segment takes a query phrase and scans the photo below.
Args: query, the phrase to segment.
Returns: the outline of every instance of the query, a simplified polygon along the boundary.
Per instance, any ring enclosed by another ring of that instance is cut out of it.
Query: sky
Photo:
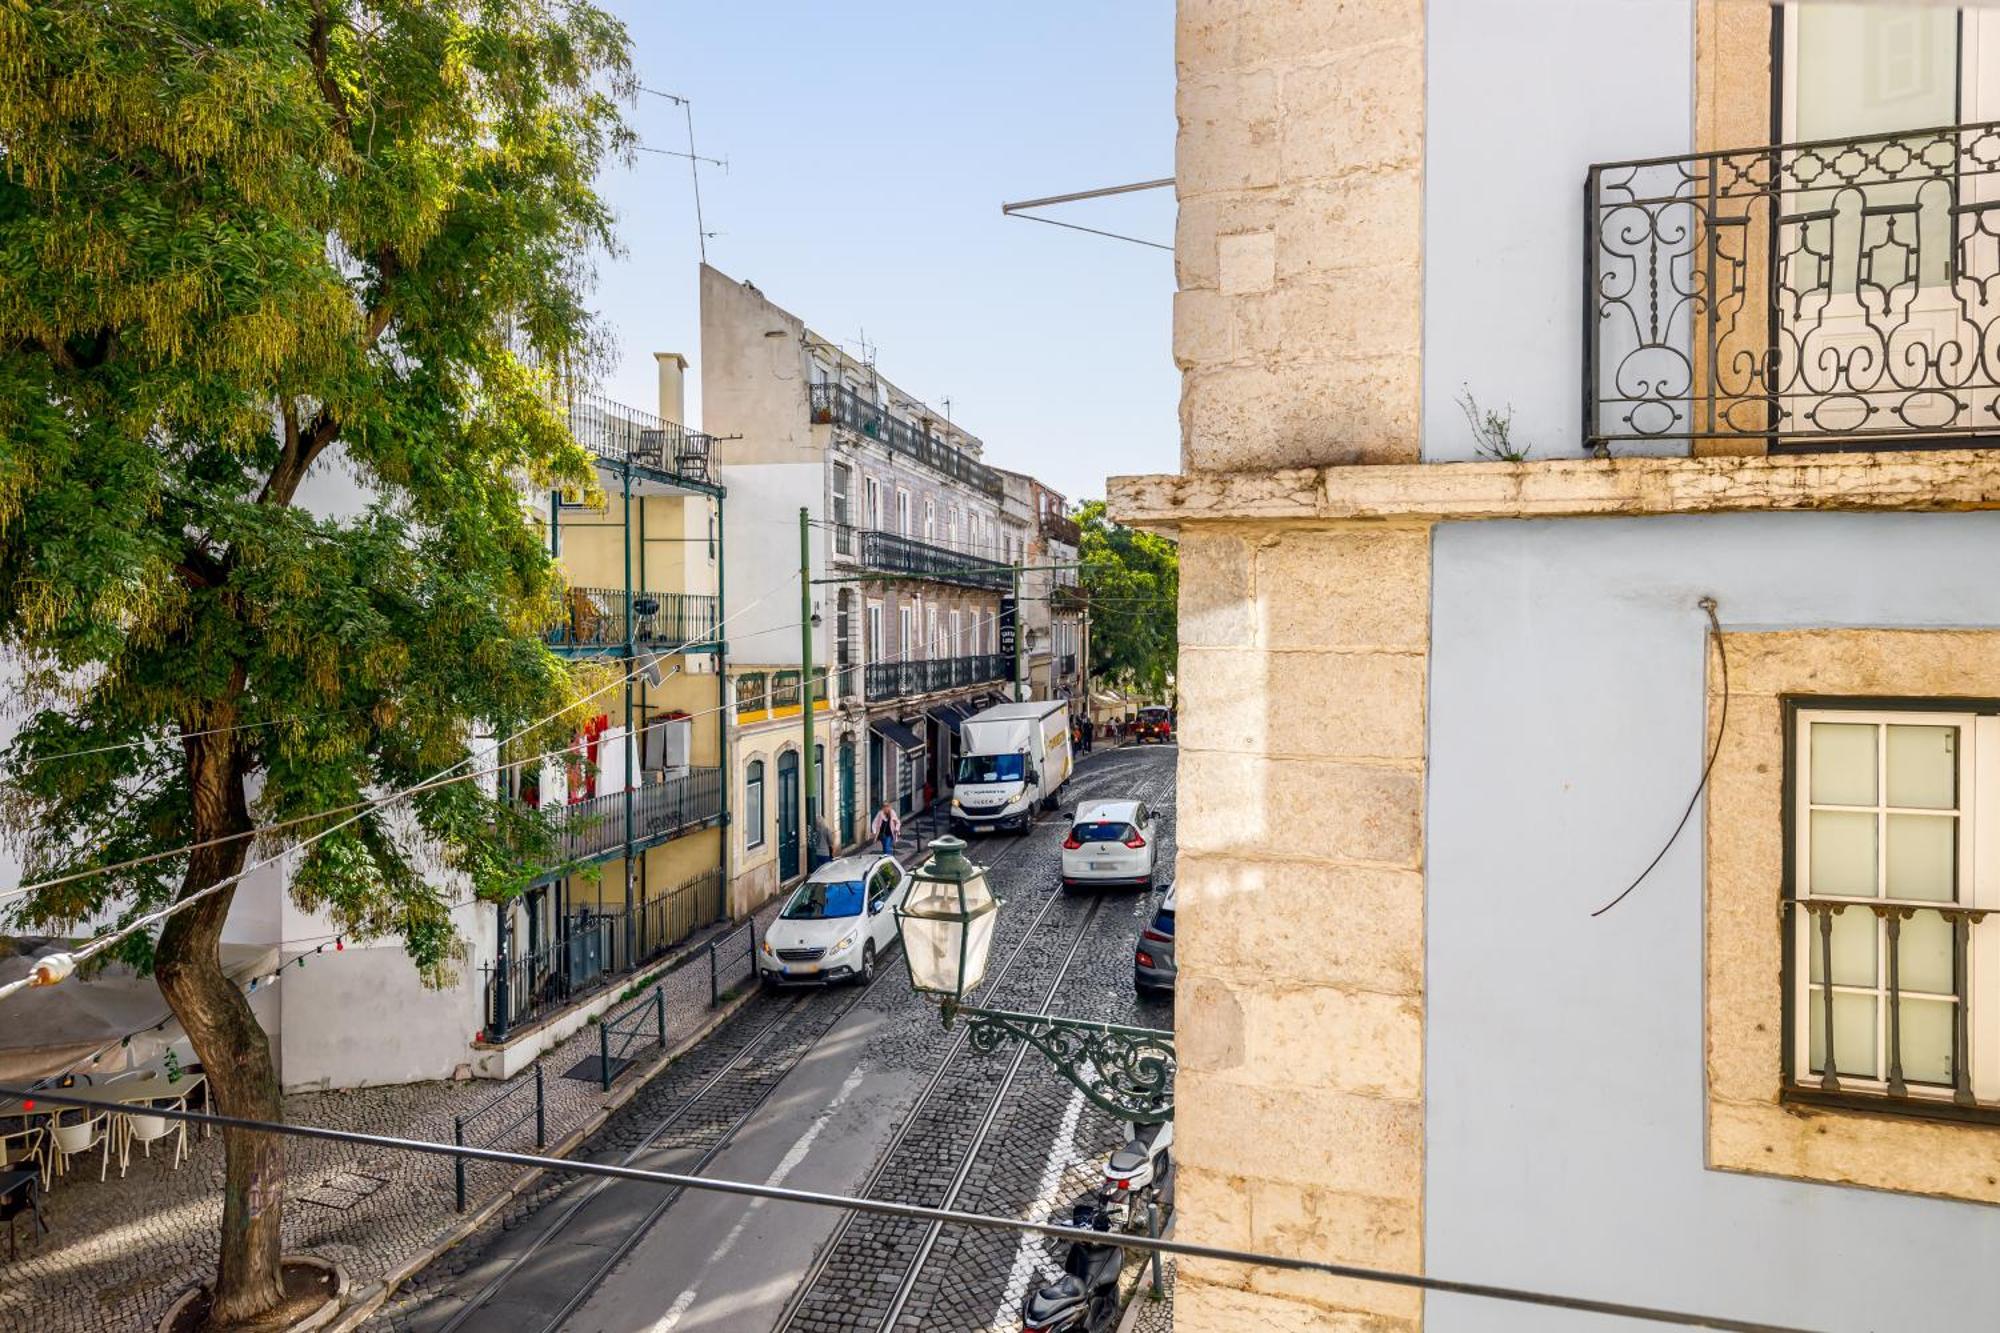
[[[1078,501],[1102,496],[1106,475],[1177,470],[1179,379],[1170,359],[1171,253],[1001,216],[1000,203],[1172,175],[1174,145],[1172,7],[1168,0],[1027,1],[997,8],[933,3],[683,3],[679,0],[599,0],[627,22],[641,84],[691,99],[697,150],[729,165],[700,167],[708,259],[858,354],[864,333],[884,377],[941,409],[985,443],[988,462],[1033,474]],[[641,153],[635,165],[609,167],[599,183],[618,215],[624,254],[601,260],[595,301],[618,347],[605,388],[615,399],[650,410],[656,403],[654,351],[680,351],[691,359],[689,417],[699,424],[697,229],[687,161]],[[1175,214],[1171,189],[1048,209],[1053,218],[1171,244]],[[644,144],[685,151],[688,127],[680,106],[643,93],[628,113]]]

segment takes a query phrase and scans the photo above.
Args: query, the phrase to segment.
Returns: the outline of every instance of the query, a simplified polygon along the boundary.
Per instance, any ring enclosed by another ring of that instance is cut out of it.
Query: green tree
[[[17,907],[19,925],[57,932],[141,913],[220,885],[278,842],[253,826],[304,818],[280,836],[296,842],[337,822],[328,814],[452,765],[483,726],[507,729],[575,701],[577,686],[537,636],[558,610],[558,575],[523,514],[521,484],[590,484],[588,463],[553,406],[552,377],[591,365],[598,336],[584,304],[593,248],[611,244],[609,213],[592,185],[601,161],[630,147],[619,109],[631,86],[623,26],[574,0],[39,0],[0,5],[0,639],[20,666],[33,711],[5,754],[9,822],[34,878],[81,872],[180,847],[183,855],[38,891]],[[447,977],[456,953],[448,892],[421,872],[432,855],[487,897],[519,891],[522,825],[464,781],[435,788],[296,851],[287,881],[292,899],[361,936],[397,936],[430,980]],[[225,1113],[271,1119],[282,1112],[267,1040],[217,956],[234,888],[213,893],[128,941],[126,960],[153,970]],[[282,1150],[272,1135],[230,1132],[213,1327],[239,1325],[278,1304]],[[301,503],[324,479],[346,477],[345,507]]]
[[[1080,509],[1082,581],[1090,602],[1090,675],[1115,687],[1163,699],[1169,692],[1178,654],[1178,555],[1176,545],[1165,537],[1124,527],[1108,519],[1104,501],[1091,501]]]

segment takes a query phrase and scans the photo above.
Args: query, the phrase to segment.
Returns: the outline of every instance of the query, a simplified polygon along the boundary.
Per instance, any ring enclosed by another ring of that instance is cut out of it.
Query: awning
[[[967,715],[962,706],[948,703],[928,708],[927,716],[945,726],[955,734],[959,731],[961,723]]]
[[[901,722],[894,719],[881,719],[871,723],[871,729],[893,744],[906,751],[920,751],[926,748],[923,740]]]

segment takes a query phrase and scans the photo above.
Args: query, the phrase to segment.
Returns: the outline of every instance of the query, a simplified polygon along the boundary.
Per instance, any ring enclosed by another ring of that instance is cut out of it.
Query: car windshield
[[[961,758],[956,778],[957,783],[989,783],[1021,781],[1024,773],[1024,757],[1018,754],[985,756],[968,755]]]
[[[851,917],[861,914],[865,888],[860,880],[833,882],[808,882],[798,889],[781,914],[785,920],[812,920]]]
[[[1153,929],[1163,935],[1170,936],[1174,935],[1174,910],[1162,907],[1157,913],[1153,925]]]
[[[1072,833],[1081,842],[1124,842],[1131,832],[1131,826],[1125,823],[1111,822],[1077,824]]]
[[[1139,716],[1142,721],[1151,722],[1162,722],[1168,719],[1168,710],[1163,708],[1149,708],[1141,710]]]

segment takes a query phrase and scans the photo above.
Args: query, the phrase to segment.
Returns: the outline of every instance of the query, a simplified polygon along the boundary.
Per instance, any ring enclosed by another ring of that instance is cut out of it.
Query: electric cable
[[[1717,613],[1717,601],[1712,597],[1703,597],[1698,604],[1707,615],[1720,662],[1722,696],[1716,734],[1697,784],[1678,822],[1659,851],[1631,883],[1608,902],[1589,914],[1593,918],[1600,917],[1626,899],[1657,867],[1685,829],[1706,787],[1719,754],[1727,722],[1730,692],[1726,647]]]

